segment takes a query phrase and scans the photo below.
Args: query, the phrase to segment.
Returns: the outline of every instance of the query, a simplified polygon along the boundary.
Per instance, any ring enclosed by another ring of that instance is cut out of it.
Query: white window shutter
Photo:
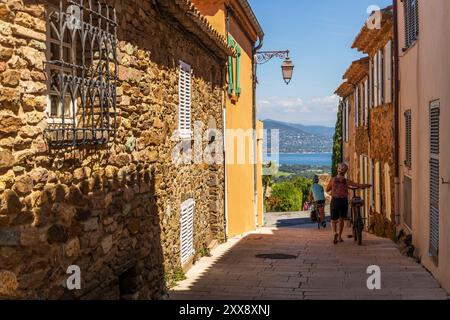
[[[344,99],[342,106],[342,138],[345,143],[346,141],[346,103]]]
[[[359,126],[363,126],[364,118],[364,100],[363,102],[364,94],[362,84],[361,82],[358,86],[359,92]]]
[[[346,131],[345,138],[348,143],[349,140],[349,102],[347,98],[346,103]]]
[[[376,212],[381,214],[381,178],[381,167],[380,162],[377,162],[375,165],[375,210]]]
[[[194,248],[194,236],[193,238],[194,216],[195,202],[193,199],[189,199],[181,205],[181,217],[180,240],[181,246],[180,250],[181,254],[181,263],[183,267],[195,253]]]
[[[370,189],[368,202],[371,209],[372,208],[373,210],[374,204],[374,192],[376,185],[375,187],[374,174],[374,164],[372,158],[369,158],[368,169],[368,174],[369,184],[373,185],[370,188]]]
[[[370,60],[369,62],[369,67],[368,84],[368,93],[367,97],[368,101],[368,107],[371,108],[371,94],[372,76],[372,64]]]
[[[379,50],[378,57],[378,104],[381,105],[383,104],[383,93],[382,95],[383,87],[382,83],[383,81],[383,63],[382,50]]]
[[[393,84],[392,77],[392,42],[390,39],[389,41],[386,45],[385,50],[385,102],[387,103],[391,103],[392,101],[392,82]]]
[[[354,107],[355,117],[355,127],[358,127],[359,121],[359,93],[358,86],[356,86],[355,90],[354,99],[354,103],[355,109]]]
[[[349,141],[348,140],[347,138],[348,126],[348,99],[346,99],[344,103],[344,127],[343,125],[344,131],[344,137],[343,137],[345,142]]]
[[[365,110],[364,125],[366,126],[368,125],[369,113],[369,83],[368,79],[366,79],[364,85],[365,89]]]
[[[385,163],[384,170],[385,191],[386,205],[385,204],[386,209],[386,217],[390,222],[391,220],[392,210],[391,193],[390,168],[389,164]]]
[[[380,64],[381,58],[380,53],[378,50],[377,57],[377,62],[376,60],[377,68],[377,89],[376,93],[377,97],[377,106],[381,105],[381,93],[380,95],[381,87],[381,80],[380,73],[381,75]]]
[[[362,185],[364,182],[364,159],[363,155],[360,155],[359,163],[360,173],[359,171],[360,175],[359,180]]]
[[[187,139],[192,137],[191,122],[191,91],[192,71],[190,66],[180,60],[179,88],[179,130],[180,138]]]
[[[360,125],[363,126],[365,125],[365,95],[364,86],[364,82],[361,82],[360,84],[361,106],[360,105],[361,110],[361,114]]]
[[[369,168],[368,157],[364,156],[363,162],[364,170],[364,182],[365,184],[369,184],[370,182],[370,177]],[[369,189],[365,189],[364,192],[364,199],[366,202],[366,204],[364,208],[365,217],[366,219],[369,215],[370,214]]]
[[[378,96],[379,98],[378,89],[378,82],[379,84],[378,77],[378,51],[375,55],[374,60],[374,80],[373,78],[374,84],[374,89],[373,93],[374,97],[374,107],[377,107],[378,105]]]

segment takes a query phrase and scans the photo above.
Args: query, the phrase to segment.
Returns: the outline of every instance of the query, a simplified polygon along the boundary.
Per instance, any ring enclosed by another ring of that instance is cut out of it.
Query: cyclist
[[[348,171],[348,166],[344,163],[338,165],[338,175],[331,180],[326,189],[327,192],[331,192],[332,197],[331,206],[331,215],[332,225],[334,236],[333,244],[337,244],[339,242],[344,242],[342,236],[344,228],[345,219],[347,218],[348,214],[348,200],[349,194],[348,190],[350,186],[351,187],[361,189],[365,189],[371,187],[371,185],[365,184],[360,184],[353,182],[349,180],[345,177]],[[338,228],[338,222],[339,224],[339,231]]]
[[[325,199],[326,201],[324,189],[319,183],[319,178],[316,174],[313,181],[313,184],[310,189],[309,196],[309,203],[312,203],[314,201],[315,205],[320,215],[320,219],[322,227],[326,229],[325,212]]]

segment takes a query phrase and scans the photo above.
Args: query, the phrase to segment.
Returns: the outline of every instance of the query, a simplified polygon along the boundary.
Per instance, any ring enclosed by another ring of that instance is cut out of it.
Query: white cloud
[[[339,101],[339,97],[335,94],[326,97],[314,98],[310,100],[312,103],[316,103],[323,106],[327,107],[331,105],[338,105]]]
[[[334,126],[336,121],[336,114],[338,109],[339,99],[338,95],[330,95],[332,96],[320,97],[315,97],[305,100],[301,98],[266,97],[258,101],[258,118],[263,120],[266,119],[270,119],[295,123],[310,124]]]

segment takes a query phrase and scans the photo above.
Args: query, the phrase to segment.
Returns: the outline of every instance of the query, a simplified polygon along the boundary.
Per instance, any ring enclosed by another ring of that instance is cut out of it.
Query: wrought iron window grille
[[[46,64],[49,90],[47,116],[48,125],[46,131],[46,136],[50,146],[55,148],[75,146],[104,145],[114,141],[117,132],[116,89],[118,76],[117,45],[117,19],[115,9],[111,6],[96,0],[60,0],[59,8],[49,13],[47,38],[48,48],[48,60]]]

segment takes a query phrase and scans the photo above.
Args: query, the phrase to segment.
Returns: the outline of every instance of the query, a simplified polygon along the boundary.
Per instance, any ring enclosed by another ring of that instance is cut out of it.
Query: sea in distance
[[[279,153],[279,165],[294,165],[317,166],[331,166],[332,162],[332,153],[306,153],[302,154],[284,153]],[[273,160],[278,162],[276,158],[265,155],[263,160],[266,162],[270,160]]]

